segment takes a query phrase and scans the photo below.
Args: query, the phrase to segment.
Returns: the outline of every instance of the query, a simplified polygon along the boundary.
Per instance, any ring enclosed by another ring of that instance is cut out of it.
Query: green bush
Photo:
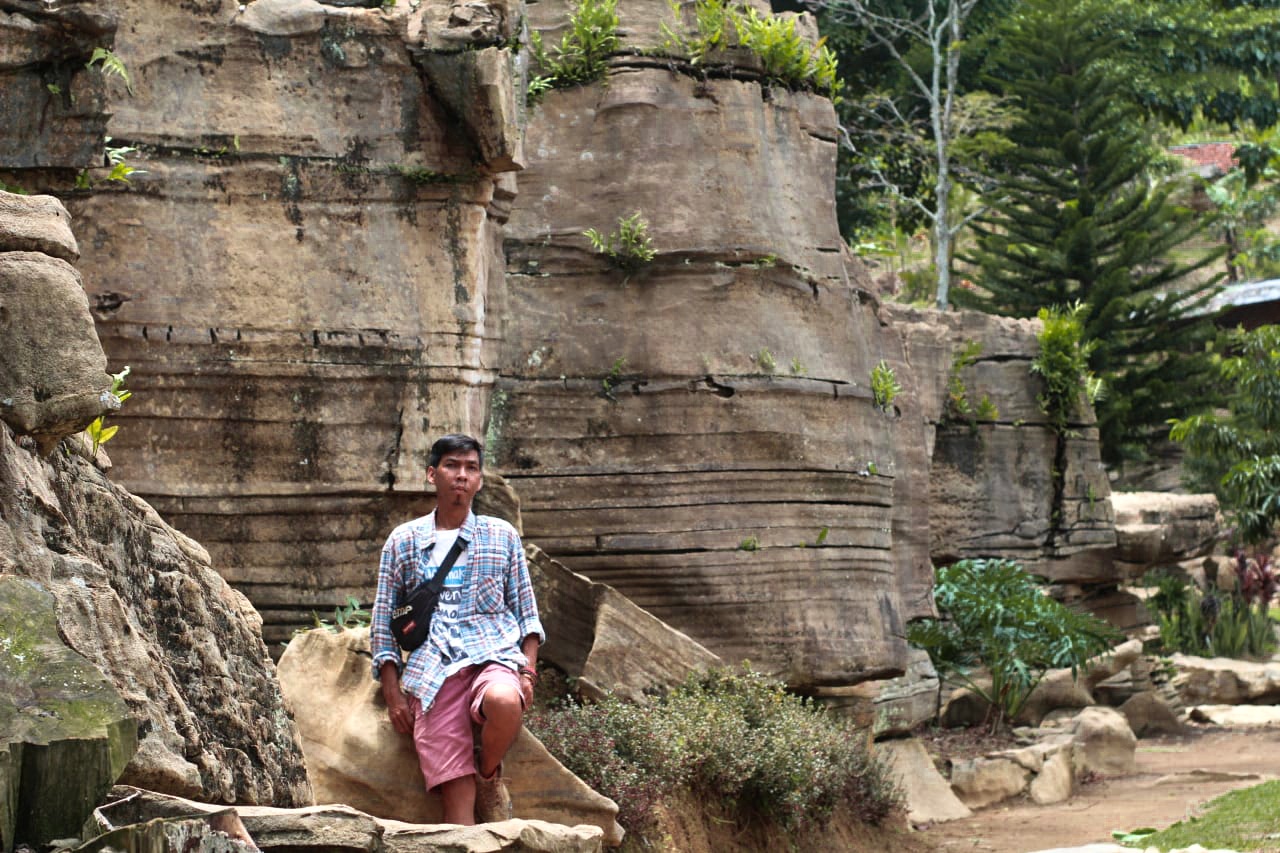
[[[1227,353],[1213,359],[1221,387],[1227,391],[1229,411],[1201,414],[1171,423],[1170,439],[1183,444],[1188,451],[1187,464],[1195,487],[1213,489],[1238,526],[1238,536],[1246,542],[1257,542],[1272,536],[1280,516],[1280,410],[1280,326],[1270,325],[1251,330],[1237,329],[1227,338]]]
[[[941,618],[916,621],[908,627],[908,640],[928,653],[940,676],[952,674],[992,704],[987,722],[993,732],[1018,715],[1030,693],[1050,668],[1069,668],[1074,672],[1090,658],[1108,650],[1119,638],[1118,632],[1102,620],[1059,603],[1044,593],[1038,580],[1013,561],[993,559],[971,559],[936,569],[934,597]],[[979,668],[990,674],[990,686],[976,677]]]
[[[530,730],[572,771],[620,805],[619,821],[630,831],[642,836],[654,826],[654,808],[664,795],[689,790],[697,799],[718,804],[742,821],[771,820],[797,830],[822,826],[836,809],[875,825],[900,806],[900,795],[885,768],[866,749],[865,738],[810,703],[786,692],[782,685],[746,668],[693,677],[648,705],[635,705],[613,697],[592,705],[565,704],[550,711],[534,711],[527,720]]]

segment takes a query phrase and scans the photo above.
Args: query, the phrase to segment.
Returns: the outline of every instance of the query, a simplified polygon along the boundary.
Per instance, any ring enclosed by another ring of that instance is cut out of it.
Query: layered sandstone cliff
[[[173,4],[125,0],[115,49],[133,71],[134,95],[111,83],[112,137],[140,148],[132,183],[73,190],[66,175],[28,170],[24,178],[58,187],[74,214],[101,336],[113,367],[132,365],[135,396],[119,417],[115,476],[206,546],[229,581],[256,605],[272,645],[348,596],[370,597],[379,545],[395,522],[431,506],[422,471],[431,437],[455,428],[487,435],[492,461],[521,496],[526,537],[575,570],[609,584],[727,660],[746,658],[804,688],[844,684],[903,670],[905,621],[930,612],[931,557],[1008,554],[1060,580],[1110,583],[1108,493],[1088,424],[1066,445],[1067,477],[1054,484],[1056,442],[1034,405],[1032,324],[899,312],[881,304],[836,231],[833,192],[838,130],[827,98],[764,83],[749,55],[717,76],[659,56],[673,13],[658,0],[626,0],[621,8],[623,46],[603,82],[552,92],[524,117],[519,20],[555,39],[569,13],[566,5],[426,2],[367,7],[291,0]],[[627,274],[590,249],[584,229],[610,230],[635,212],[648,220],[657,258]],[[945,388],[957,352],[979,337],[985,353],[965,374],[974,393],[995,397],[1001,415],[976,424],[949,422]],[[894,366],[905,392],[886,412],[871,399],[870,372],[881,359]]]

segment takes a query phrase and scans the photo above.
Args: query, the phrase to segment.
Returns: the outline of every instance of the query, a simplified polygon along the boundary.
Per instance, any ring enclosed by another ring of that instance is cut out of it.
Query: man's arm
[[[396,591],[399,587],[401,574],[393,540],[389,538],[381,553],[376,594],[371,616],[370,632],[373,672],[373,676],[379,680],[391,723],[396,730],[403,734],[411,733],[413,723],[407,700],[402,691],[399,678],[402,661],[400,651],[390,631],[391,612],[396,603]]]
[[[526,667],[521,669],[520,678],[522,692],[524,696],[526,708],[533,706],[533,690],[538,680],[537,669],[538,652],[541,644],[539,634],[529,634],[523,640],[521,650],[527,660]],[[530,676],[528,672],[534,673]]]
[[[384,700],[387,706],[390,720],[396,731],[402,734],[411,734],[413,729],[413,718],[406,698],[400,687],[399,676],[399,668],[394,661],[385,661],[382,665],[380,675],[381,689]]]

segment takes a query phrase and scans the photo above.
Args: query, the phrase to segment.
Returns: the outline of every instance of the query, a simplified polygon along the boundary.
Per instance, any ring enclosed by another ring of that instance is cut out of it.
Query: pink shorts
[[[486,691],[492,684],[506,682],[516,690],[525,704],[518,674],[500,663],[470,666],[447,678],[429,708],[424,713],[420,700],[411,694],[408,698],[409,708],[414,717],[413,736],[427,790],[432,790],[441,784],[476,772],[473,727],[483,725],[481,706]]]

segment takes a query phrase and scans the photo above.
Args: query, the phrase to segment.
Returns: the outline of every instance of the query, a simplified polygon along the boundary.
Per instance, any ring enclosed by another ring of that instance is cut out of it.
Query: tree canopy
[[[1088,367],[1109,386],[1097,405],[1104,459],[1112,463],[1136,454],[1168,419],[1206,405],[1212,398],[1204,345],[1214,328],[1202,312],[1213,290],[1187,281],[1187,276],[1214,261],[1213,252],[1178,260],[1176,251],[1203,227],[1202,217],[1173,201],[1174,182],[1152,180],[1155,151],[1143,142],[1144,127],[1125,109],[1121,82],[1110,63],[1121,35],[1097,32],[1086,4],[1066,6],[1052,0],[1025,0],[1017,17],[1002,30],[1002,44],[989,78],[1016,115],[1007,135],[1014,144],[1003,160],[1004,171],[987,195],[988,211],[975,222],[976,248],[965,258],[980,270],[976,289],[957,294],[957,303],[1001,315],[1032,317],[1043,307],[1075,305],[1089,347]]]

